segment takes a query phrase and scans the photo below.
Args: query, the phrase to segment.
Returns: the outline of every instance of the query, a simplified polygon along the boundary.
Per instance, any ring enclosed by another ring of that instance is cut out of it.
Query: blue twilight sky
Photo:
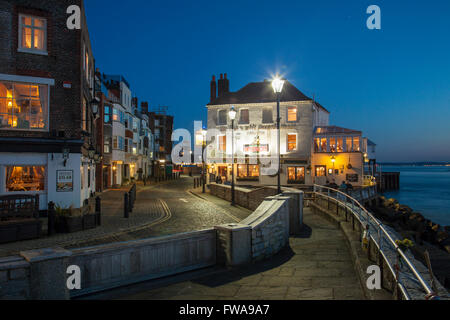
[[[171,114],[175,114],[175,128],[193,128],[193,120],[206,120],[206,105],[209,101],[209,83],[213,74],[228,73],[231,91],[236,91],[249,82],[262,81],[278,71],[308,96],[313,96],[331,112],[330,124],[361,130],[378,145],[377,154],[378,161],[450,161],[450,0],[370,0],[317,0],[313,1],[219,0],[169,1],[135,0],[124,1],[86,0],[87,19],[97,65],[103,73],[123,74],[140,100],[148,100],[151,106],[168,105]],[[381,8],[381,30],[368,30],[366,9],[373,3]]]

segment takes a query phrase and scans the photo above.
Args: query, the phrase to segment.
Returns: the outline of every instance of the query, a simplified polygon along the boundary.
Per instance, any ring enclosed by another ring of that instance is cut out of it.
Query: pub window
[[[243,109],[241,110],[240,111],[240,117],[239,124],[249,124],[249,110],[247,109]]]
[[[326,176],[326,166],[315,166],[315,176],[318,177],[322,176]]]
[[[0,129],[44,130],[48,128],[47,120],[48,116],[48,85],[28,84],[0,81]]]
[[[297,134],[293,133],[287,135],[287,141],[288,145],[287,146],[288,151],[295,151],[297,148]]]
[[[224,135],[218,137],[219,151],[226,152],[226,136]]]
[[[334,138],[330,138],[330,152],[336,152],[336,138],[332,137]]]
[[[318,151],[323,152],[327,152],[327,139],[325,138],[320,138],[320,150]]]
[[[297,122],[298,120],[298,118],[297,107],[288,107],[287,110],[287,121],[290,122]]]
[[[273,119],[272,110],[273,112],[272,108],[264,108],[262,112],[262,123],[266,124],[273,123]]]
[[[305,167],[288,167],[288,182],[291,183],[295,183],[304,184],[305,182]]]
[[[6,166],[6,192],[40,191],[45,191],[45,166]]]
[[[352,137],[346,137],[346,152],[351,152],[352,150]]]
[[[358,137],[353,137],[353,147],[352,151],[356,152],[360,151],[360,138]]]
[[[19,17],[19,51],[24,51],[32,53],[47,53],[47,23],[46,19],[39,18],[31,16],[21,14]]]
[[[336,150],[337,152],[341,152],[345,151],[343,149],[343,139],[342,137],[338,137],[337,139],[336,137]]]
[[[314,141],[314,150],[315,152],[319,152],[320,148],[320,138],[315,138]]]
[[[227,110],[219,110],[218,115],[219,119],[218,124],[221,125],[226,125],[227,123]]]
[[[244,178],[248,178],[257,179],[259,176],[259,165],[255,165],[239,164],[237,170],[237,178],[241,178],[240,179]]]

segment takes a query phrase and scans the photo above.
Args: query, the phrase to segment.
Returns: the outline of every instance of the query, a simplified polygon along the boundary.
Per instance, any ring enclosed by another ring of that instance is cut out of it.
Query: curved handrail
[[[388,241],[394,248],[395,250],[406,263],[408,267],[415,277],[419,282],[427,294],[431,294],[434,293],[405,254],[395,242],[382,223],[376,218],[363,206],[354,198],[345,193],[335,189],[328,187],[314,184],[313,192],[323,195],[321,192],[323,188],[328,190],[328,194],[327,196],[348,207],[346,204],[333,197],[330,196],[330,191],[342,195],[346,199],[348,199],[363,211],[367,216],[367,222],[371,221],[383,234]],[[403,286],[396,277],[393,266],[390,263],[382,250],[381,245],[381,234],[379,234],[379,239],[380,243],[377,243],[376,239],[371,235],[370,235],[376,245],[382,254],[384,258],[395,278],[403,288],[401,289],[406,298],[409,298],[406,293],[406,291]],[[351,209],[352,214],[359,220],[362,225],[363,223],[359,217],[353,209]],[[320,189],[320,192],[315,190]]]

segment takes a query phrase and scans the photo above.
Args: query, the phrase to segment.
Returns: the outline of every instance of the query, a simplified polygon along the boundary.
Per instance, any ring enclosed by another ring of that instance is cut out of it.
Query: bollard
[[[55,232],[55,214],[56,216],[55,210],[55,206],[54,202],[49,202],[48,205],[48,236],[50,236],[54,234]]]
[[[98,196],[97,196],[95,201],[95,210],[97,217],[97,225],[100,226],[101,224],[101,198]]]
[[[128,194],[129,193],[125,193],[124,196],[124,218],[129,218],[128,205],[129,205]]]
[[[129,193],[128,191],[128,199],[129,203],[128,207],[128,211],[131,212],[133,211],[133,198],[131,190]]]

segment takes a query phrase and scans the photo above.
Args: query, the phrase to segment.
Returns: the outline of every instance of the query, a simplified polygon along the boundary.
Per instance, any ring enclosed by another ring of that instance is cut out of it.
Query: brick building
[[[0,195],[8,194],[40,194],[40,209],[45,210],[48,202],[52,201],[63,207],[82,208],[95,190],[95,164],[92,153],[96,145],[94,115],[92,111],[94,67],[94,62],[84,9],[83,0],[1,0],[0,5],[0,181]],[[78,5],[81,9],[81,30],[69,30],[66,25],[69,15],[65,12],[70,5]]]

